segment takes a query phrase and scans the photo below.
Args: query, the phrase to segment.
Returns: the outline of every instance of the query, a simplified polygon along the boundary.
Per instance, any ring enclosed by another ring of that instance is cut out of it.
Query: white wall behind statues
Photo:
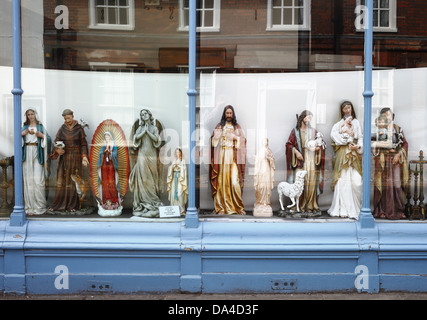
[[[200,88],[198,97],[200,128],[198,145],[200,153],[200,208],[206,210],[213,208],[208,176],[209,162],[209,138],[220,119],[225,105],[230,104],[234,106],[239,124],[243,127],[248,140],[246,178],[243,196],[246,210],[252,210],[254,202],[253,173],[255,156],[258,144],[264,136],[268,137],[276,160],[275,186],[286,178],[285,144],[296,121],[296,115],[306,108],[314,113],[312,125],[325,135],[327,144],[324,194],[318,199],[322,210],[326,210],[330,205],[333,196],[330,187],[333,151],[330,145],[330,132],[339,115],[339,105],[344,99],[353,102],[357,116],[363,127],[363,99],[364,77],[363,72],[327,72],[321,73],[245,74],[201,74],[198,84]],[[168,140],[162,154],[166,163],[173,157],[173,150],[178,146],[183,146],[185,157],[188,163],[188,74],[145,74],[63,71],[24,68],[22,72],[22,85],[24,92],[22,103],[22,120],[26,109],[36,108],[42,121],[53,138],[63,122],[61,115],[63,109],[68,108],[74,110],[76,120],[83,119],[91,127],[86,131],[88,143],[92,141],[92,136],[98,125],[105,119],[112,119],[119,123],[128,138],[132,124],[137,119],[142,108],[149,108],[155,117],[162,121],[167,130]],[[375,71],[373,77],[373,120],[381,107],[391,107],[396,115],[395,122],[403,128],[409,144],[409,160],[417,160],[420,149],[427,153],[427,131],[425,127],[427,120],[427,68]],[[13,155],[13,98],[11,92],[13,86],[12,67],[0,67],[0,158]],[[272,196],[272,210],[279,210],[278,194],[274,189]],[[52,167],[51,185],[54,185],[56,167]],[[132,197],[128,193],[125,204],[131,205]]]

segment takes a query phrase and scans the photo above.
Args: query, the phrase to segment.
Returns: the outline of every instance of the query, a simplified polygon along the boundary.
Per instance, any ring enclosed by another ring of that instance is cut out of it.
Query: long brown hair
[[[348,105],[350,105],[352,110],[351,113],[351,117],[352,115],[353,119],[356,119],[356,116],[353,104],[349,101],[345,101],[341,103],[340,109],[341,119],[345,118],[344,117],[343,108]]]
[[[227,105],[224,109],[220,123],[222,127],[223,126],[224,126],[226,122],[226,119],[225,114],[228,109],[232,110],[233,114],[232,120],[232,124],[235,125],[237,124],[237,120],[233,106],[229,105]]]
[[[30,120],[28,118],[27,113],[30,111],[32,111],[35,115],[36,124],[40,124],[41,123],[37,118],[37,112],[33,109],[27,109],[25,113],[26,121],[25,119],[24,125],[28,125],[30,124]]]
[[[308,110],[304,110],[299,116],[297,114],[297,123],[296,128],[299,129],[301,128],[301,125],[305,117],[309,116],[313,116],[313,114],[312,112]]]

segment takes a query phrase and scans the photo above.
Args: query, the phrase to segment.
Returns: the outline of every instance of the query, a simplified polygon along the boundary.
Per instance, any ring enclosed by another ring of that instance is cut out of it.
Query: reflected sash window
[[[202,32],[216,32],[220,31],[220,0],[197,0],[197,10],[196,14],[197,24],[197,31]],[[179,0],[180,8],[180,22],[179,31],[188,31],[189,27],[189,0]]]
[[[396,19],[396,8],[397,0],[373,0],[373,32],[397,32]],[[357,0],[357,6],[365,6],[366,2],[365,0]],[[363,31],[363,29],[358,29],[358,31]],[[362,23],[363,26],[363,20]]]
[[[128,30],[134,30],[134,0],[89,0],[90,22],[90,28],[105,29]]]
[[[267,9],[267,30],[310,30],[310,13],[311,5],[310,0],[268,0]]]

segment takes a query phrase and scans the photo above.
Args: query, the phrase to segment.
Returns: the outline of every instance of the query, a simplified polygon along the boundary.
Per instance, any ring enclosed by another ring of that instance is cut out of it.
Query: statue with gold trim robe
[[[221,122],[217,125],[211,138],[211,163],[209,169],[209,173],[211,185],[211,191],[215,206],[214,213],[221,214],[245,214],[242,196],[244,184],[246,157],[246,139],[242,129],[236,120],[233,107],[228,105],[224,110],[223,116]]]
[[[331,188],[334,193],[331,206],[328,210],[329,216],[358,219],[362,206],[362,189],[363,185],[362,176],[363,135],[361,126],[358,120],[352,103],[346,100],[340,107],[340,113],[341,119],[332,127],[331,134],[331,144],[334,150],[334,156],[331,163],[333,167]],[[351,129],[344,133],[343,128]]]
[[[297,125],[291,132],[286,145],[287,173],[287,179],[288,183],[294,183],[296,172],[300,170],[308,171],[305,177],[304,190],[299,200],[299,207],[301,211],[314,216],[322,214],[318,205],[318,197],[323,191],[323,184],[325,157],[325,149],[317,146],[315,150],[311,150],[308,146],[309,140],[314,140],[318,131],[309,125],[313,114],[309,111],[305,109],[298,118]]]
[[[389,122],[388,133],[392,138],[392,145],[388,147],[389,141],[376,141],[371,137],[372,150],[375,160],[374,197],[374,209],[373,214],[375,218],[385,218],[394,220],[406,218],[404,207],[405,192],[409,179],[409,173],[407,155],[408,157],[408,144],[401,127],[393,123],[394,113],[388,108],[383,108],[379,113],[387,117]]]

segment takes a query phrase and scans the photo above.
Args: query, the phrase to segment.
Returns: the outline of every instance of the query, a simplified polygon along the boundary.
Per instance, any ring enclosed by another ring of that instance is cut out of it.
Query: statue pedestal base
[[[273,211],[270,205],[266,205],[256,204],[254,208],[253,215],[253,216],[260,217],[272,217],[273,215]]]
[[[322,215],[322,211],[304,212],[305,211],[298,212],[295,210],[279,210],[278,216],[280,217],[295,218],[313,218],[318,217]]]
[[[121,215],[123,207],[121,206],[115,209],[105,209],[101,206],[98,203],[98,215],[102,216],[103,217],[116,217]]]

